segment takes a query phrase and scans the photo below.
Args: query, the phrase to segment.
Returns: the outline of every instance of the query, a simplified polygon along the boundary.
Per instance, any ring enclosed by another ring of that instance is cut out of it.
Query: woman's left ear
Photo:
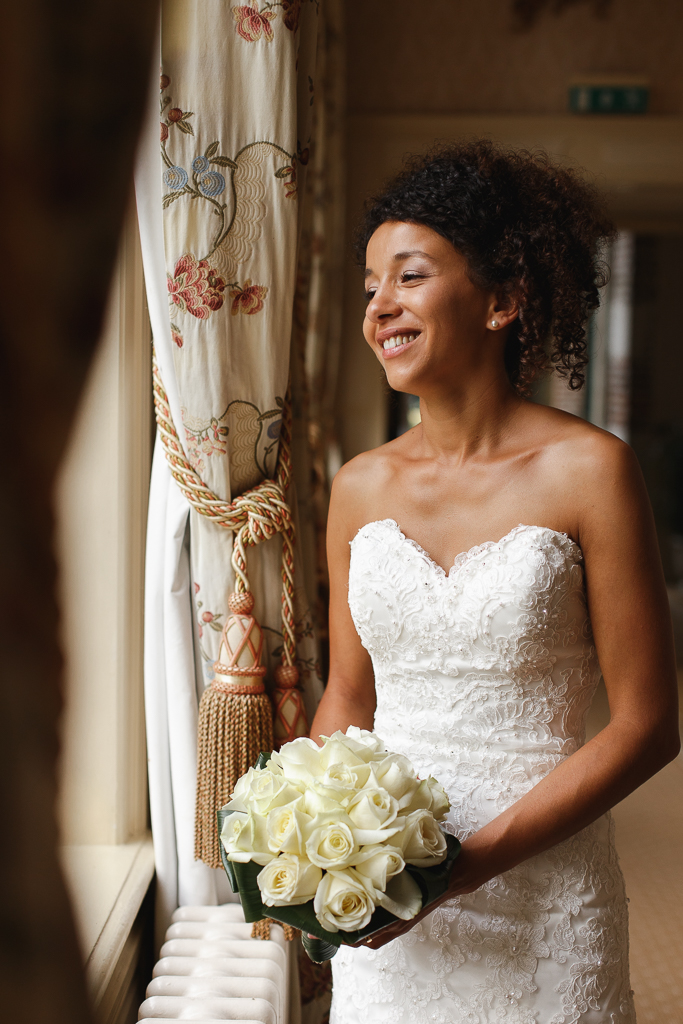
[[[489,313],[487,327],[493,330],[497,330],[507,326],[518,317],[519,309],[517,300],[506,296],[500,296],[492,303],[492,307]]]

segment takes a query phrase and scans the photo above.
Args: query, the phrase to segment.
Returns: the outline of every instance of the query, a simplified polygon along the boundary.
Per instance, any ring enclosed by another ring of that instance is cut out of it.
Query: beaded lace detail
[[[377,697],[375,728],[390,749],[407,754],[421,775],[432,774],[444,784],[453,804],[445,827],[463,840],[511,805],[585,741],[585,720],[600,674],[586,607],[580,547],[565,535],[544,527],[520,525],[497,542],[487,542],[459,555],[447,573],[391,519],[366,524],[352,541],[348,604],[361,640],[373,659]],[[407,934],[377,951],[343,947],[333,960],[334,989],[331,1024],[636,1024],[628,976],[628,934],[626,902],[609,814],[565,842],[494,879],[474,893],[446,903]]]

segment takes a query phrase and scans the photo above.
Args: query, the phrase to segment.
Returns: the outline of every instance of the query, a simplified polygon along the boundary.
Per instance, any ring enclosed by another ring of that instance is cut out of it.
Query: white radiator
[[[215,1024],[219,1021],[231,1020],[243,1024],[295,1024],[290,1019],[290,979],[295,969],[296,943],[286,942],[280,925],[271,925],[271,940],[251,939],[251,925],[245,923],[241,905],[229,904],[218,907],[181,907],[175,912],[143,1003],[139,1010],[138,1020],[150,1024],[181,1020],[192,1021],[196,1024]]]

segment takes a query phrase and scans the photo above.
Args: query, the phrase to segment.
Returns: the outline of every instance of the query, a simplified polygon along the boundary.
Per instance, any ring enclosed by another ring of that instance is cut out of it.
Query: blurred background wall
[[[519,25],[509,0],[477,0],[476,4],[455,0],[429,0],[428,4],[408,0],[347,0],[347,93],[349,114],[466,113],[559,114],[567,110],[567,78],[590,71],[644,74],[651,78],[651,114],[680,114],[683,110],[683,41],[681,4],[676,0],[613,0],[598,16],[592,3],[577,3],[555,14],[548,3],[526,30]]]

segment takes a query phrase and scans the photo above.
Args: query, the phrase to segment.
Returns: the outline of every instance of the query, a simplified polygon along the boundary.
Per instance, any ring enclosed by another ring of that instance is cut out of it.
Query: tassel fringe
[[[272,719],[272,707],[268,696],[264,691],[252,694],[226,692],[211,685],[205,691],[200,701],[198,724],[198,759],[195,834],[195,859],[200,859],[213,868],[221,868],[219,837],[217,827],[217,811],[230,799],[237,781],[255,762],[261,752],[273,750]]]
[[[252,924],[252,930],[251,937],[255,939],[269,940],[271,936],[271,920],[268,918],[264,918]],[[287,941],[293,941],[299,933],[293,926],[279,922],[283,928],[284,936]]]

